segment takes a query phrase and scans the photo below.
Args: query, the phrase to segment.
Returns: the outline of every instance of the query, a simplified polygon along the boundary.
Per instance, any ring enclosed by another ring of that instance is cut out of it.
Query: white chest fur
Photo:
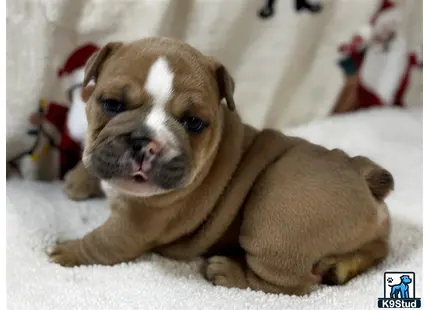
[[[105,194],[107,198],[113,198],[117,196],[117,190],[110,185],[107,181],[103,181],[102,179],[101,184],[101,188],[104,193]]]

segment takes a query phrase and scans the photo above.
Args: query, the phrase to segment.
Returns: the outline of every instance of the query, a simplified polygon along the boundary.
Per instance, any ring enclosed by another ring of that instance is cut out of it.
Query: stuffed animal
[[[67,60],[63,67],[58,70],[58,76],[61,82],[63,90],[66,92],[69,102],[71,102],[70,109],[67,118],[67,127],[71,137],[82,146],[84,141],[87,129],[87,123],[85,113],[85,103],[82,94],[83,90],[84,70],[85,64],[92,54],[99,50],[98,46],[92,43],[88,43],[74,50]]]
[[[406,38],[400,33],[399,29],[403,13],[401,9],[397,7],[395,3],[389,0],[381,0],[380,6],[367,25],[363,26],[352,38],[350,42],[339,45],[339,51],[341,55],[338,65],[342,68],[345,79],[344,85],[335,104],[334,113],[348,112],[371,107],[396,106],[405,107],[404,97],[409,83],[411,72],[414,68],[422,67],[422,62],[417,51],[408,50]]]
[[[87,128],[87,123],[85,113],[85,104],[82,97],[84,73],[85,64],[92,54],[100,49],[94,43],[88,43],[72,51],[64,64],[58,71],[58,76],[62,89],[66,93],[67,100],[65,104],[44,99],[40,100],[38,111],[30,116],[29,122],[32,127],[27,133],[35,137],[35,142],[29,149],[11,160],[10,164],[17,168],[20,175],[25,179],[46,180],[63,179],[67,172],[71,170],[80,160]]]

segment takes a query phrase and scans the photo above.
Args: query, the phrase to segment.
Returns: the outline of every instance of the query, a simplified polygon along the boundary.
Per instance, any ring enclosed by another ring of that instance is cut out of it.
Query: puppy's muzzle
[[[171,189],[179,187],[188,171],[188,162],[185,155],[178,151],[172,150],[170,146],[165,146],[162,142],[154,140],[148,135],[143,135],[138,131],[136,132],[132,132],[127,140],[131,151],[132,163],[132,176],[136,182],[144,182],[149,179],[159,186],[165,189]]]

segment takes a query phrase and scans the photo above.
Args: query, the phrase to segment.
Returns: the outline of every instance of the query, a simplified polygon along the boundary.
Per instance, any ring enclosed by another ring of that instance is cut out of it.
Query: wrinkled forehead
[[[198,84],[202,82],[207,82],[209,72],[205,61],[205,57],[196,50],[187,45],[178,43],[174,44],[170,42],[163,44],[164,41],[141,40],[121,47],[110,58],[102,69],[103,75],[109,75],[110,78],[115,77],[134,79],[142,84],[155,77],[160,81],[164,78],[170,81],[171,75],[175,76],[173,82],[176,87],[187,86],[181,84]]]
[[[156,44],[148,44],[138,41],[129,45],[125,45],[117,50],[106,62],[102,67],[99,78],[105,94],[114,98],[126,94],[130,103],[138,104],[142,102],[151,103],[158,106],[166,105],[175,95],[187,93],[190,97],[197,97],[195,101],[204,101],[214,87],[210,69],[204,56],[187,45],[183,46],[179,44],[170,45]]]
[[[131,102],[139,102],[139,97],[151,98],[153,103],[162,104],[167,102],[172,96],[186,92],[191,95],[203,98],[208,91],[208,87],[213,88],[213,82],[206,58],[196,50],[185,44],[162,44],[159,40],[153,43],[142,40],[119,48],[103,65],[99,77],[100,83],[105,91],[112,92],[115,98],[118,92],[127,92]]]

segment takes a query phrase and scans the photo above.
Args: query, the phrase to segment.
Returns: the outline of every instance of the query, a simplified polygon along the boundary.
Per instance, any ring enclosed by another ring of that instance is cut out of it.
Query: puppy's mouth
[[[148,176],[142,172],[140,171],[138,172],[133,174],[132,177],[133,181],[137,183],[146,183],[148,180]]]
[[[133,159],[130,159],[131,163],[131,167],[132,171],[130,175],[131,178],[134,182],[142,184],[148,182],[149,177],[148,175],[148,171],[149,173],[153,165],[150,163],[148,163],[148,160],[143,159],[142,162],[137,162]]]
[[[149,196],[161,194],[173,190],[181,188],[186,184],[190,173],[188,160],[185,155],[180,154],[171,158],[160,157],[153,160],[145,159],[141,163],[131,156],[127,155],[129,152],[121,156],[122,159],[117,159],[110,162],[103,161],[101,156],[94,155],[93,167],[96,168],[95,173],[97,173],[98,177],[126,193],[138,196]]]
[[[131,178],[135,183],[142,184],[147,183],[149,180],[149,174],[150,174],[153,167],[154,157],[153,155],[152,157],[146,158],[141,161],[143,162],[137,163],[135,160],[131,159],[132,163],[131,162],[132,169]]]

